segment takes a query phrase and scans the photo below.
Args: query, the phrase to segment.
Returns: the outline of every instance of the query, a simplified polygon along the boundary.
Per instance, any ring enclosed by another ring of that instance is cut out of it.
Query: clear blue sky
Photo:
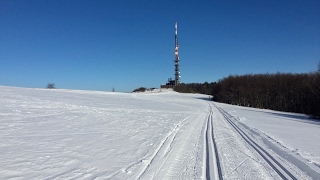
[[[148,87],[158,87],[166,82],[169,77],[174,77],[174,21],[178,22],[180,69],[183,82],[188,83],[196,82],[201,83],[206,81],[213,82],[232,74],[267,73],[286,72],[299,73],[315,71],[320,60],[320,0],[287,1],[271,0],[218,0],[199,1],[169,0],[162,1],[152,0],[66,0],[0,0],[0,85],[41,88],[52,82],[58,88],[100,90],[109,91],[114,87],[116,91],[129,92],[141,86]]]

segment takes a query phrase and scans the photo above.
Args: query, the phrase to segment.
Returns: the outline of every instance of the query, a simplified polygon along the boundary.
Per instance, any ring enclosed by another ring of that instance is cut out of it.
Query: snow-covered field
[[[212,120],[213,132],[219,154],[222,171],[224,179],[280,179],[276,172],[254,152],[240,137],[225,120],[218,109],[220,108],[232,116],[233,121],[249,133],[256,134],[257,140],[267,149],[280,159],[282,155],[290,154],[299,160],[298,164],[305,164],[309,170],[300,170],[291,159],[282,158],[289,170],[296,172],[299,179],[317,178],[320,172],[320,125],[318,121],[311,120],[303,115],[227,105],[208,101],[208,95],[190,94],[182,94],[170,91],[164,92],[134,93],[119,93],[92,91],[35,89],[8,87],[0,86],[0,179],[207,179],[209,171],[213,171],[206,162],[208,156],[206,134],[208,122]],[[282,153],[277,152],[277,148],[281,149]]]
[[[320,137],[320,120],[312,119],[305,115],[301,114],[282,112],[270,110],[242,107],[219,103],[214,103],[223,109],[237,121],[246,127],[256,135],[259,139],[263,138],[264,144],[273,151],[285,159],[304,169],[304,167],[301,167],[306,165],[311,168],[308,170],[302,170],[309,173],[306,174],[313,174],[313,179],[320,179],[320,145],[319,141]],[[316,171],[310,173],[310,169]]]
[[[226,104],[216,103],[230,114],[238,118],[239,121],[256,130],[268,137],[270,141],[272,141],[290,151],[293,153],[300,155],[311,163],[317,164],[320,168],[320,120],[311,119],[306,115],[267,110],[250,108],[234,106]]]

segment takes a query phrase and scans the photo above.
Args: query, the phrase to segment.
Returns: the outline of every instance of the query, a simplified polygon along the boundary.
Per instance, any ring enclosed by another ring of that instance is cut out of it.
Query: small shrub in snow
[[[148,88],[142,87],[136,89],[132,92],[145,92],[147,89]]]

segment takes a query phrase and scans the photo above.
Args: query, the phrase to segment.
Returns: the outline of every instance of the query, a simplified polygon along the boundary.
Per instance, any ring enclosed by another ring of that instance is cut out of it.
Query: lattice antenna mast
[[[178,35],[177,30],[178,32],[177,23],[176,21],[175,23],[175,61],[174,59],[175,65],[175,86],[179,85],[180,83],[180,79],[181,75],[180,77],[179,64],[179,60],[178,47],[179,49],[178,42]]]

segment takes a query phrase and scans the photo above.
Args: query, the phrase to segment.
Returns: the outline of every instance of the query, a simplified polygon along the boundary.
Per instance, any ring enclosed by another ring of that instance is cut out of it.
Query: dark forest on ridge
[[[306,114],[318,118],[320,117],[320,63],[318,64],[318,72],[298,74],[287,73],[265,74],[260,74],[234,75],[221,79],[217,82],[193,83],[185,84],[183,83],[175,87],[174,91],[185,93],[198,93],[212,95],[212,100],[219,102],[250,107],[282,111],[300,113]]]

